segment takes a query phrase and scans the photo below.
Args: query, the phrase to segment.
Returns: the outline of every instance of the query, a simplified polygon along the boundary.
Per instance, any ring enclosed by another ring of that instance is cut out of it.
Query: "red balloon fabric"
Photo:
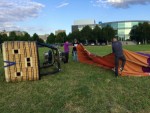
[[[150,74],[150,55],[145,55],[141,53],[138,53],[126,50],[123,50],[123,52],[126,58],[126,63],[123,71],[121,72],[118,67],[118,70],[120,75],[123,76],[149,76]],[[109,54],[104,56],[98,56],[94,54],[91,53],[82,46],[84,45],[79,44],[77,47],[78,58],[79,62],[80,62],[93,65],[99,66],[103,68],[110,69],[112,70],[115,66],[114,61],[114,54],[112,53]],[[121,65],[121,61],[119,61],[119,68]]]

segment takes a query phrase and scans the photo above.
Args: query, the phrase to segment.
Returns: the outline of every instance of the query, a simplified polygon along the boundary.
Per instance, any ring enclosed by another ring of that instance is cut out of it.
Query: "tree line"
[[[116,32],[112,27],[108,26],[101,28],[100,28],[97,24],[93,30],[89,25],[88,27],[88,25],[84,27],[81,31],[77,30],[72,32],[73,33],[69,33],[67,36],[65,32],[60,33],[56,35],[55,35],[52,33],[49,35],[46,42],[51,44],[54,43],[64,43],[66,40],[70,42],[73,42],[74,39],[76,39],[80,42],[85,44],[88,43],[86,44],[91,43],[106,43],[110,41],[111,41],[111,40],[114,36],[115,38]]]
[[[95,43],[106,43],[110,42],[112,38],[116,36],[117,32],[112,27],[108,26],[102,28],[97,25],[96,25],[94,29],[87,25],[81,31],[77,30],[70,33],[67,36],[65,32],[58,33],[56,36],[54,33],[51,33],[47,38],[46,43],[52,44],[59,43],[64,43],[67,39],[67,41],[72,42],[76,39],[80,42],[84,44]],[[133,26],[130,32],[130,40],[133,41],[140,42],[144,44],[149,43],[150,43],[150,24],[146,22],[145,23],[141,23],[135,26]],[[5,41],[37,41],[43,43],[44,43],[44,40],[40,38],[39,38],[38,34],[34,33],[33,36],[30,36],[26,31],[24,35],[18,35],[13,31],[11,32],[10,33],[8,37],[6,34],[0,34],[0,43],[4,42]]]
[[[35,32],[33,35],[34,36],[29,36],[31,35],[26,32],[23,34],[17,35],[15,31],[13,31],[9,33],[9,36],[6,35],[8,34],[2,33],[4,34],[0,34],[0,43],[1,43],[5,41],[37,41],[43,43],[44,43],[44,40],[40,38],[39,37]]]
[[[56,35],[52,33],[47,37],[46,43],[52,44],[59,43],[64,43],[66,41],[73,42],[75,38],[76,39],[80,42],[85,44],[85,43],[89,44],[87,43],[105,43],[111,41],[112,38],[116,35],[116,31],[112,28],[109,26],[103,27],[105,28],[100,28],[99,26],[95,26],[95,28],[93,29],[89,26],[88,25],[84,27],[81,31],[77,30],[73,32],[68,34],[67,36],[65,32],[58,33],[57,35]],[[1,42],[8,41],[37,41],[43,43],[44,43],[43,39],[39,38],[39,36],[35,33],[31,36],[26,32],[25,31],[24,35],[18,35],[13,31],[11,32],[10,33],[8,37],[6,34],[0,34],[0,40]]]
[[[146,22],[142,23],[140,23],[137,25],[132,27],[132,30],[130,32],[130,38],[132,41],[136,41],[137,43],[142,42],[140,43],[145,44],[150,43],[150,24]]]

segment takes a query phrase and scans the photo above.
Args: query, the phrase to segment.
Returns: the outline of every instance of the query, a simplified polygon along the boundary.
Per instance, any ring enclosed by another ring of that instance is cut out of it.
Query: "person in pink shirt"
[[[64,48],[65,56],[66,59],[65,59],[64,63],[68,63],[69,57],[69,42],[67,40],[64,44]]]

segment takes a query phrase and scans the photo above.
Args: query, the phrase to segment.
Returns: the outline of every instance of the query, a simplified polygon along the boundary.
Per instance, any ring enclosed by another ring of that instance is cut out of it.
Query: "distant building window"
[[[123,28],[122,29],[125,28],[125,23],[118,23],[118,28],[121,28],[119,29]]]

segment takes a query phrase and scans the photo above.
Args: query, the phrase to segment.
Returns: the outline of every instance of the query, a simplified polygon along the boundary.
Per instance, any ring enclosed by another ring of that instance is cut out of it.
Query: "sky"
[[[71,25],[73,25],[75,20],[93,19],[97,22],[95,23],[102,22],[122,21],[125,20],[150,20],[150,0],[0,0],[0,31],[7,30],[5,31],[9,31],[16,30],[25,31],[32,35],[35,33],[42,35],[46,34],[55,33],[55,30],[60,30],[58,29],[66,30],[67,35],[71,30]]]

